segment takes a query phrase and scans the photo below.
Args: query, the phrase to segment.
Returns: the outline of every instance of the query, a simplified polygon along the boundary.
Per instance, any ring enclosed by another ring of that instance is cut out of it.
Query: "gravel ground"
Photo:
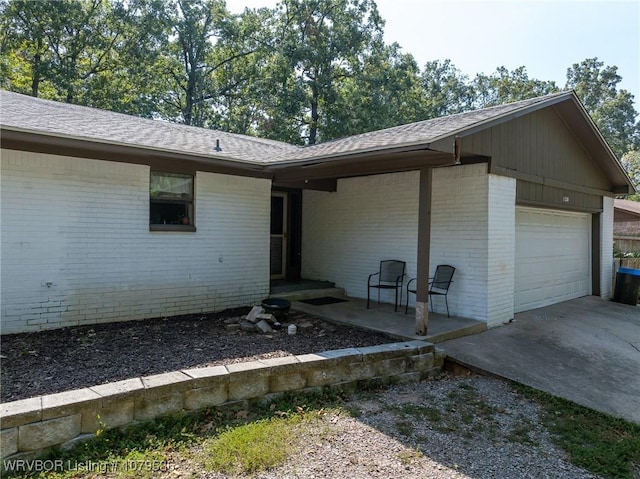
[[[397,341],[382,334],[329,323],[301,312],[291,311],[288,321],[298,324],[298,333],[294,336],[288,336],[286,326],[267,335],[239,330],[237,323],[241,315],[248,312],[248,307],[218,313],[189,315],[140,321],[76,327],[33,333],[1,336],[1,353],[0,402],[6,402],[137,377],[190,368],[201,367],[345,348],[382,344]]]
[[[598,477],[569,463],[564,453],[550,442],[549,434],[539,421],[537,405],[514,392],[508,384],[497,379],[476,376],[463,378],[454,377],[408,385],[395,386],[378,393],[361,395],[344,404],[351,414],[327,414],[302,432],[292,446],[297,451],[284,465],[253,477],[268,479],[297,478],[302,479],[323,478],[346,479],[375,478],[490,479],[585,479]],[[185,470],[185,464],[172,474],[179,476],[190,474],[201,478],[220,479],[227,477],[219,474]]]

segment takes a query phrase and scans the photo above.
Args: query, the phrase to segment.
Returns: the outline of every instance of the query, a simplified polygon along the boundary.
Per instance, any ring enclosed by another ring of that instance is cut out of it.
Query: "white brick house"
[[[490,327],[512,319],[514,312],[589,294],[609,297],[612,271],[613,195],[634,191],[626,175],[573,93],[568,92],[375,132],[304,148],[267,140],[143,119],[1,92],[1,334],[223,309],[254,303],[269,295],[270,277],[332,280],[352,297],[366,297],[366,279],[382,259],[405,259],[409,278],[443,263],[458,268],[449,301],[452,314],[486,321]],[[429,217],[428,258],[420,257],[418,248],[425,217]],[[429,215],[422,199],[430,197]]]

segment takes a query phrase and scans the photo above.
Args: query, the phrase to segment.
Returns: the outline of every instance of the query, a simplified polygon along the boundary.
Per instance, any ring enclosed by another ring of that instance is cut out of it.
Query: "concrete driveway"
[[[615,303],[590,296],[518,314],[512,323],[478,334],[441,343],[448,356],[458,363],[519,382],[606,413],[640,423],[640,306],[636,307]]]

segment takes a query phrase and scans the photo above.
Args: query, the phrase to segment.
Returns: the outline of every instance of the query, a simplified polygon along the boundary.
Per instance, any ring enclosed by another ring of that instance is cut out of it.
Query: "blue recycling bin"
[[[619,268],[616,277],[616,283],[613,301],[630,305],[637,305],[638,297],[640,293],[640,269],[624,268]]]

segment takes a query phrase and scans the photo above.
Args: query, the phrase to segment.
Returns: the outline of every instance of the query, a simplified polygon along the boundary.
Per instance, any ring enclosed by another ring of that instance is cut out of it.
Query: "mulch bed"
[[[1,336],[1,351],[0,403],[138,377],[189,368],[228,364],[253,360],[388,343],[396,341],[383,334],[331,323],[298,311],[291,311],[288,321],[298,324],[297,335],[288,335],[286,325],[280,330],[267,334],[239,330],[232,319],[248,313],[249,307],[214,313],[187,315],[138,321],[74,327],[48,331]]]

